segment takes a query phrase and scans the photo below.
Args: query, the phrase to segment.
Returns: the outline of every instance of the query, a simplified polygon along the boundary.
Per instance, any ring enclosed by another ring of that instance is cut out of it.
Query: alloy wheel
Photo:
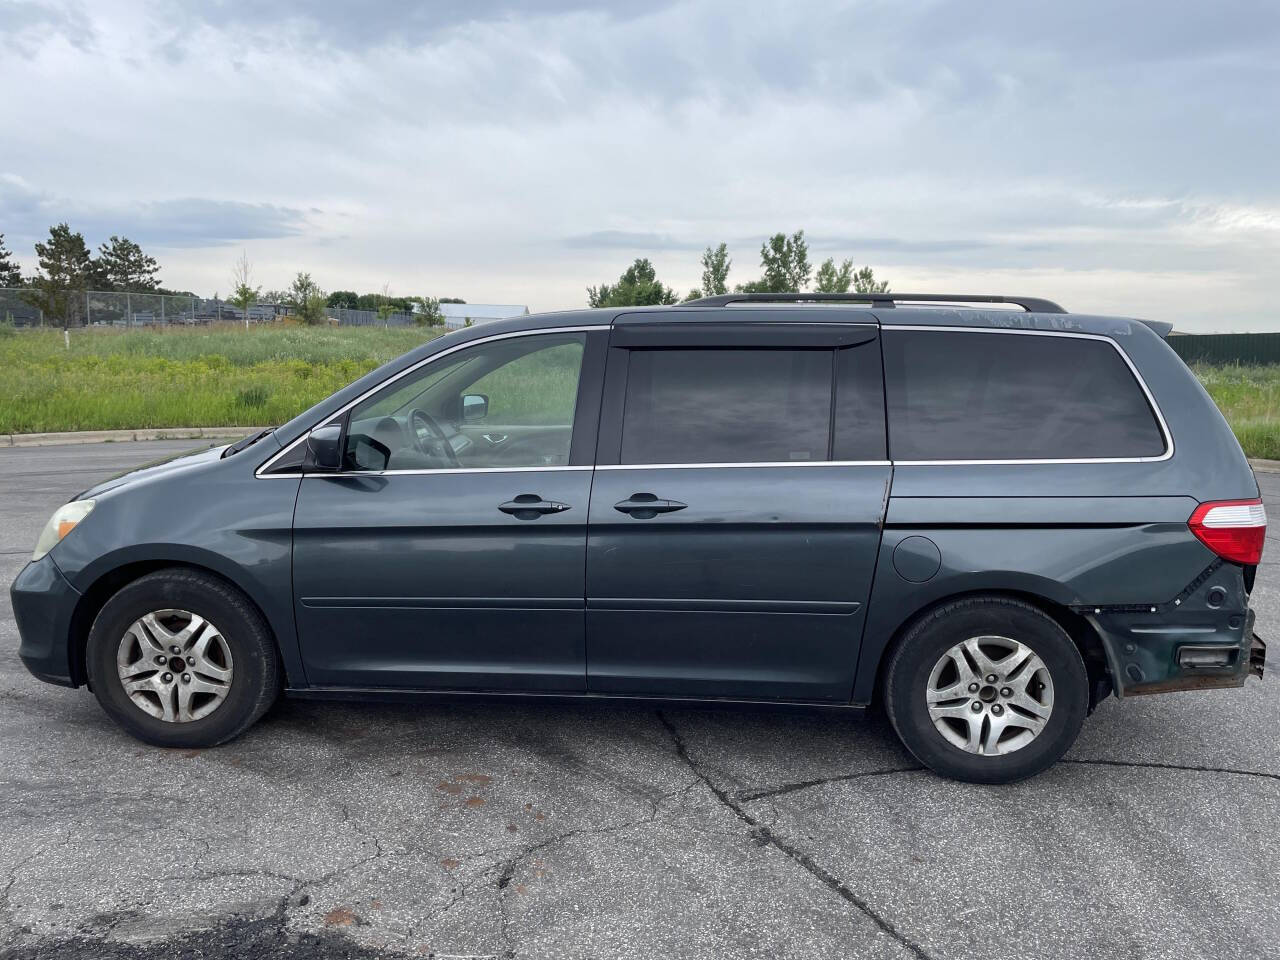
[[[937,731],[951,744],[967,752],[982,755],[1006,755],[1029,745],[1044,729],[1053,709],[1053,681],[1045,663],[1029,646],[1007,637],[987,635],[972,637],[954,645],[941,656],[930,673],[926,688],[927,711]]]
[[[233,680],[233,660],[227,641],[211,622],[187,610],[162,609],[148,613],[134,622],[121,639],[117,654],[117,669],[120,682],[132,702],[142,711],[165,722],[186,723],[205,718],[225,701]]]

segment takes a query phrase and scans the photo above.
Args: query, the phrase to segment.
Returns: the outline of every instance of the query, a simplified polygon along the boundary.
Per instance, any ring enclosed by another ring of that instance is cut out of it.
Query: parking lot
[[[165,751],[131,740],[107,720],[90,693],[37,683],[22,667],[6,589],[0,614],[0,957],[349,956],[523,957],[1248,958],[1280,956],[1280,688],[1274,674],[1242,689],[1105,702],[1065,761],[1029,783],[986,788],[944,781],[917,766],[882,719],[768,710],[660,710],[602,705],[438,705],[417,707],[284,701],[242,739],[215,750]],[[192,445],[179,441],[0,449],[0,573],[6,586],[24,565],[41,526],[57,504],[109,474]],[[1264,639],[1280,625],[1280,536],[1272,536],[1254,598]],[[1273,523],[1280,519],[1280,475],[1259,474]]]

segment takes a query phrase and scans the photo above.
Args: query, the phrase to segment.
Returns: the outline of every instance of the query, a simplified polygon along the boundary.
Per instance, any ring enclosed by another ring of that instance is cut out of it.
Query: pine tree
[[[23,296],[27,301],[42,310],[47,318],[65,326],[79,323],[84,315],[84,294],[88,288],[94,265],[82,235],[71,231],[65,222],[50,228],[50,236],[47,242],[34,244],[39,268],[30,288]]]
[[[20,266],[13,260],[12,253],[4,246],[4,234],[0,234],[0,288],[13,287],[22,287],[22,278]]]
[[[108,243],[101,244],[94,268],[94,280],[102,289],[135,292],[151,292],[157,290],[159,284],[156,278],[159,268],[157,261],[144,253],[138,244],[126,238],[112,235]]]

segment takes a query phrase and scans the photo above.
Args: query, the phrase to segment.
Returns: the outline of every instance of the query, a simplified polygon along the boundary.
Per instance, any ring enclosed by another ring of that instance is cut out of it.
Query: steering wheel
[[[452,467],[461,467],[460,463],[447,436],[436,420],[431,415],[416,407],[409,413],[409,424],[412,431],[415,445],[422,454],[429,456],[437,455],[428,448],[425,439],[427,433],[434,436],[436,442],[431,446],[439,446]]]

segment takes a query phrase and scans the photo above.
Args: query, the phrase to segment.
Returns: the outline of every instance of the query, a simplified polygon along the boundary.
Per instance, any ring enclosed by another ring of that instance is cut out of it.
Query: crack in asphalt
[[[480,869],[473,880],[458,880],[458,890],[441,908],[414,921],[409,930],[399,941],[404,946],[420,937],[423,928],[444,916],[465,900],[484,878],[493,877],[492,887],[486,884],[484,889],[495,889],[498,895],[500,939],[504,946],[503,953],[494,956],[510,957],[514,955],[514,947],[510,933],[510,919],[506,894],[520,865],[539,851],[570,841],[581,836],[602,836],[653,823],[661,813],[663,805],[697,785],[700,781],[697,777],[678,789],[646,801],[652,807],[648,815],[605,827],[582,827],[571,829],[524,846],[515,852]],[[485,857],[499,852],[499,848],[492,848],[470,855],[468,859],[482,861]]]
[[[929,954],[848,887],[844,882],[816,862],[810,855],[777,836],[770,828],[748,812],[727,792],[715,784],[691,757],[680,733],[661,710],[656,715],[671,737],[677,755],[707,787],[721,805],[749,828],[752,836],[762,844],[774,847],[855,908],[879,928],[920,960],[932,960]]]
[[[1168,770],[1189,772],[1212,773],[1260,778],[1280,781],[1280,774],[1259,771],[1157,762],[1130,761],[1099,759],[1062,759],[1057,762],[1063,764],[1109,766]]]
[[[927,769],[921,765],[914,765],[837,775],[785,784],[777,787],[750,791],[739,791],[734,794],[735,799],[746,802],[782,795],[832,783],[885,776],[898,773],[917,772]]]
[[[12,920],[12,911],[9,906],[11,893],[17,879],[17,875],[26,865],[42,855],[48,849],[49,845],[45,845],[40,847],[14,865],[9,871],[7,881],[0,891],[0,913],[8,916]]]
[[[829,784],[881,777],[901,773],[919,772],[928,769],[920,765],[857,772],[789,783],[770,788],[737,791],[733,795],[737,801],[746,802],[770,798]],[[1221,774],[1260,778],[1280,781],[1280,774],[1259,771],[1157,762],[1131,761],[1100,759],[1060,759],[1058,763],[1066,765],[1091,765]]]
[[[525,848],[499,864],[501,868],[495,884],[499,894],[498,903],[500,914],[500,938],[505,947],[503,957],[514,957],[514,949],[510,935],[510,915],[507,902],[506,892],[518,866],[538,851],[573,839],[580,836],[602,836],[654,823],[660,814],[663,804],[686,792],[698,782],[696,780],[649,802],[652,808],[649,814],[620,824],[595,828],[576,828],[546,839]],[[485,873],[493,872],[491,867]]]

